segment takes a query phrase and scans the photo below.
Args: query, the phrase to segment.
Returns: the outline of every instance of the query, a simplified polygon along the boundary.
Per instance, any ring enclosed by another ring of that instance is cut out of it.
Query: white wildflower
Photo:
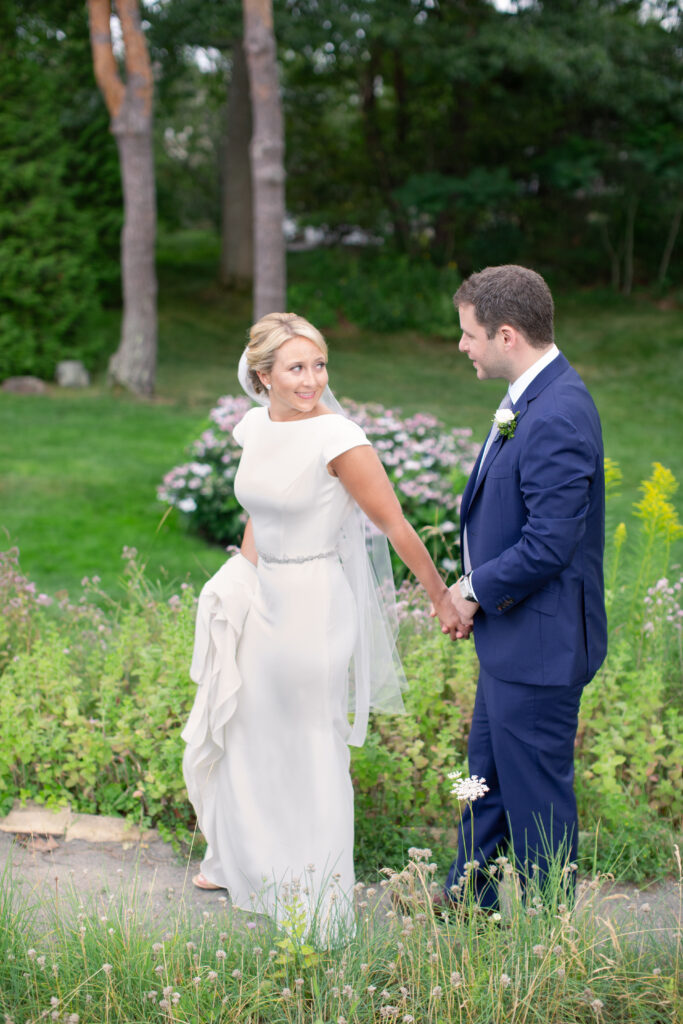
[[[451,794],[461,801],[472,802],[484,796],[489,790],[485,779],[476,775],[462,779],[462,771],[456,771],[448,774],[453,783],[451,790]]]

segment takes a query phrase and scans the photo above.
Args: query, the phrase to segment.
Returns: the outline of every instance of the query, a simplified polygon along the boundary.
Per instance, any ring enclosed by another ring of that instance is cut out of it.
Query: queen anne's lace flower
[[[451,793],[456,796],[458,800],[463,801],[471,802],[484,796],[489,790],[485,779],[476,775],[462,779],[462,771],[454,771],[447,776],[453,781]]]

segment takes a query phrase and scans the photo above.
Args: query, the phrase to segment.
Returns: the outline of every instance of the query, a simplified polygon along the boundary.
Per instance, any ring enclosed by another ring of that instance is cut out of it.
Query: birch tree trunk
[[[249,150],[252,134],[252,122],[248,72],[243,44],[236,40],[232,54],[232,73],[226,111],[226,129],[221,171],[222,217],[220,279],[222,284],[232,288],[246,288],[252,285],[254,277],[254,262],[252,188]]]
[[[666,280],[671,259],[680,227],[683,213],[683,200],[680,200],[676,205],[659,266],[657,282],[660,287],[663,287]]]
[[[628,199],[626,214],[626,222],[624,238],[624,270],[622,290],[622,294],[627,295],[631,294],[633,285],[634,269],[634,235],[636,214],[639,203],[639,197],[636,195],[631,195]]]
[[[157,346],[157,286],[155,262],[156,208],[152,129],[153,80],[148,51],[140,19],[139,0],[115,0],[116,10],[120,20],[125,50],[126,83],[122,81],[113,51],[110,30],[111,0],[88,0],[91,44],[95,77],[107,105],[119,154],[124,202],[124,221],[121,244],[123,295],[123,317],[119,347],[109,361],[109,380],[139,394],[152,394],[155,382]]]
[[[253,132],[250,150],[254,219],[254,320],[268,313],[285,310],[286,294],[286,271],[283,226],[285,211],[284,131],[276,59],[276,47],[273,26],[272,0],[243,0],[245,47],[249,76],[252,110]]]

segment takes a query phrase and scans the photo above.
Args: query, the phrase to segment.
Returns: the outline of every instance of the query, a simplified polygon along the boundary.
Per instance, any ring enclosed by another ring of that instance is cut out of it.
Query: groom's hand
[[[463,617],[455,602],[455,595],[452,588],[444,593],[430,608],[430,616],[439,618],[442,632],[447,635],[453,640],[463,639],[468,637],[472,630],[471,616]],[[476,610],[478,606],[471,605]]]
[[[474,616],[480,607],[479,603],[466,600],[462,596],[459,585],[457,583],[450,586],[449,591],[456,611],[464,627],[467,631],[467,637],[472,632]]]

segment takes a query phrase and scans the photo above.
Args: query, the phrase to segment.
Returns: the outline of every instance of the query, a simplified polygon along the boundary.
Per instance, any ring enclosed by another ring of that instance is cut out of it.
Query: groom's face
[[[477,321],[473,304],[468,303],[459,306],[459,315],[462,334],[459,344],[460,351],[467,355],[472,362],[477,374],[478,379],[482,380],[507,377],[507,361],[502,334],[499,330],[492,338],[488,338],[485,327]]]

